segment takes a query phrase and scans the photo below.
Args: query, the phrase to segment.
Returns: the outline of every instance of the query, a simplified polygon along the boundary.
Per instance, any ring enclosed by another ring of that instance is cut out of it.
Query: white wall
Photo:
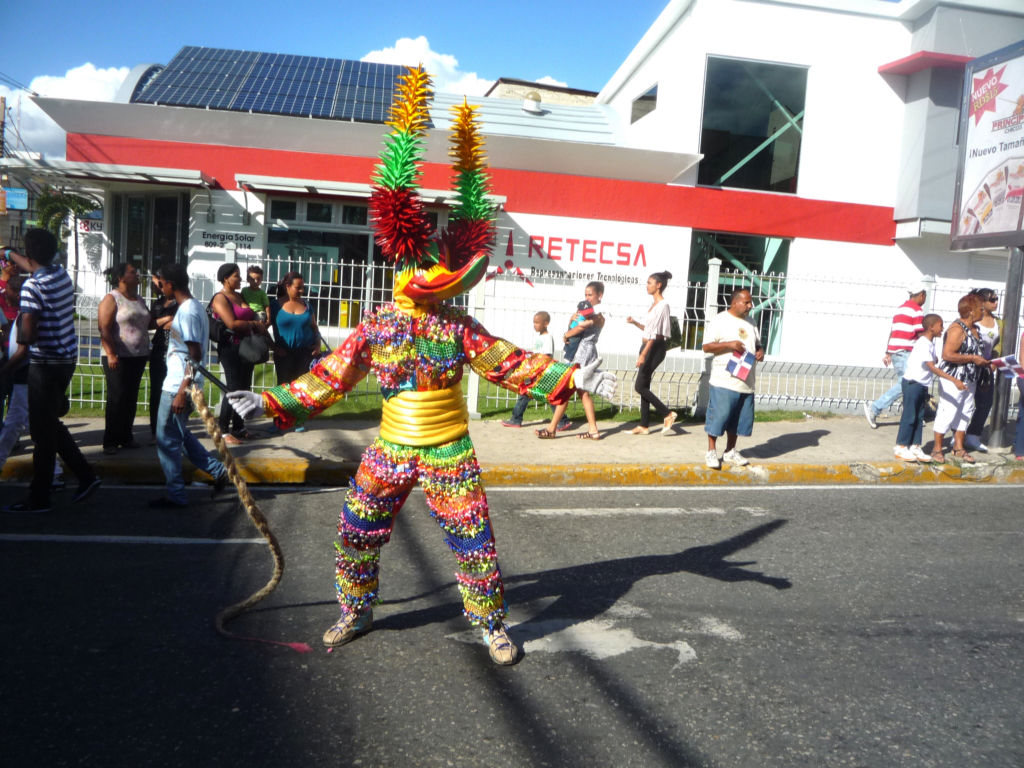
[[[601,351],[636,352],[640,332],[625,323],[627,315],[642,316],[650,305],[645,286],[649,274],[667,270],[674,276],[665,295],[671,306],[684,306],[691,230],[687,228],[602,220],[501,212],[490,271],[500,268],[508,274],[507,261],[513,264],[512,275],[489,281],[481,289],[486,312],[478,317],[492,333],[523,343],[532,341],[532,315],[544,309],[552,316],[551,329],[558,340],[589,281],[597,280],[606,283],[602,311],[609,320],[601,338]],[[559,261],[549,258],[554,237]],[[583,243],[589,243],[588,261],[582,261]],[[568,240],[580,241],[572,246],[575,257],[570,261]],[[532,281],[532,287],[516,274],[516,268]],[[603,244],[606,263],[599,263]],[[536,248],[530,249],[530,238],[535,238]]]
[[[938,312],[948,323],[955,319],[957,300],[973,288],[985,286],[1001,290],[1006,278],[1007,254],[999,252],[976,253],[950,252],[942,238],[936,237],[897,243],[894,247],[874,246],[799,239],[791,245],[780,359],[790,361],[861,365],[880,365],[894,309],[908,298],[908,285],[922,277],[935,277],[935,286],[926,302],[926,310]]]
[[[910,34],[899,22],[776,4],[730,0],[697,0],[655,52],[641,65],[611,102],[628,119],[632,100],[657,82],[659,89],[657,109],[626,129],[626,143],[669,150],[695,152],[699,150],[706,56],[712,55],[804,66],[809,69],[798,190],[801,197],[890,206],[894,204],[904,109],[901,97],[877,72],[879,65],[900,58],[909,52]]]
[[[220,287],[216,280],[217,269],[229,260],[242,264],[262,261],[266,252],[266,228],[264,224],[264,201],[261,196],[235,191],[215,190],[208,194],[205,190],[197,190],[191,196],[191,216],[188,247],[188,270],[192,284],[192,293],[201,300],[208,300]],[[212,198],[215,221],[211,223],[206,220]],[[243,222],[246,201],[251,217],[249,225]],[[235,249],[232,256],[228,243],[234,243]]]

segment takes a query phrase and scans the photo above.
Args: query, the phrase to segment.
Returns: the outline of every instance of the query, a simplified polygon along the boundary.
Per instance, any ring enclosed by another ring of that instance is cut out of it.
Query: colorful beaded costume
[[[370,206],[377,244],[396,268],[393,302],[368,313],[347,340],[306,375],[264,393],[264,410],[284,429],[302,422],[329,407],[372,371],[378,379],[384,399],[380,436],[367,448],[346,496],[338,528],[336,585],[342,613],[364,614],[378,597],[379,547],[388,542],[396,516],[417,480],[422,484],[429,507],[458,563],[456,577],[467,617],[473,625],[493,630],[507,613],[480,469],[468,431],[468,412],[460,385],[465,365],[494,384],[554,404],[565,403],[574,391],[574,367],[528,352],[491,334],[461,310],[439,303],[471,288],[485,275],[494,234],[494,209],[487,201],[488,185],[481,138],[472,105],[453,107],[452,146],[455,204],[446,229],[435,234],[417,192],[430,82],[422,68],[414,68],[401,80],[388,125],[393,127],[375,174]]]

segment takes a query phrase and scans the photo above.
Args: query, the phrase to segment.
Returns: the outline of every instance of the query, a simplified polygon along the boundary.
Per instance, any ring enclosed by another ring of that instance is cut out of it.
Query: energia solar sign
[[[1024,247],[1022,226],[1024,193],[1024,41],[1018,43],[969,62],[966,67],[960,117],[960,151],[951,234],[953,250],[994,247]]]

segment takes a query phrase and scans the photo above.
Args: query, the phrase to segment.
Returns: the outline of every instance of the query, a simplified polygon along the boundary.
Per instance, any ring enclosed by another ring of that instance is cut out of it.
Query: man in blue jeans
[[[189,359],[199,363],[203,363],[209,332],[205,308],[190,295],[186,268],[179,264],[168,264],[161,268],[160,289],[166,297],[174,297],[179,306],[171,324],[167,355],[167,374],[164,380],[157,415],[156,436],[158,457],[167,482],[167,494],[148,503],[153,508],[184,508],[188,505],[182,468],[182,450],[186,453],[193,464],[214,478],[214,496],[226,486],[228,478],[224,465],[203,447],[188,428],[187,419],[193,408],[187,392],[193,381],[191,368],[187,363]]]
[[[873,402],[865,401],[863,407],[865,417],[872,429],[878,428],[876,420],[879,414],[887,409],[902,396],[902,381],[906,368],[907,360],[916,340],[922,333],[923,306],[927,294],[922,281],[914,281],[907,289],[909,296],[907,300],[898,307],[892,320],[889,337],[883,362],[887,367],[891,365],[896,375],[896,383],[878,399]]]

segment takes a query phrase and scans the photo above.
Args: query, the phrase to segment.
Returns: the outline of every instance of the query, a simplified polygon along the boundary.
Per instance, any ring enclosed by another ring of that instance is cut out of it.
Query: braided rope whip
[[[207,432],[212,439],[230,480],[237,490],[239,498],[249,518],[266,542],[273,557],[274,565],[272,576],[264,586],[243,600],[225,608],[218,613],[214,621],[216,630],[221,636],[232,639],[281,645],[303,653],[313,650],[308,644],[300,642],[288,642],[238,635],[227,630],[225,624],[245,612],[272,592],[277,586],[283,575],[285,563],[283,552],[277,539],[239,472],[233,457],[228,448],[213,412],[208,406],[201,388],[193,381],[189,390],[192,401],[203,420]]]

